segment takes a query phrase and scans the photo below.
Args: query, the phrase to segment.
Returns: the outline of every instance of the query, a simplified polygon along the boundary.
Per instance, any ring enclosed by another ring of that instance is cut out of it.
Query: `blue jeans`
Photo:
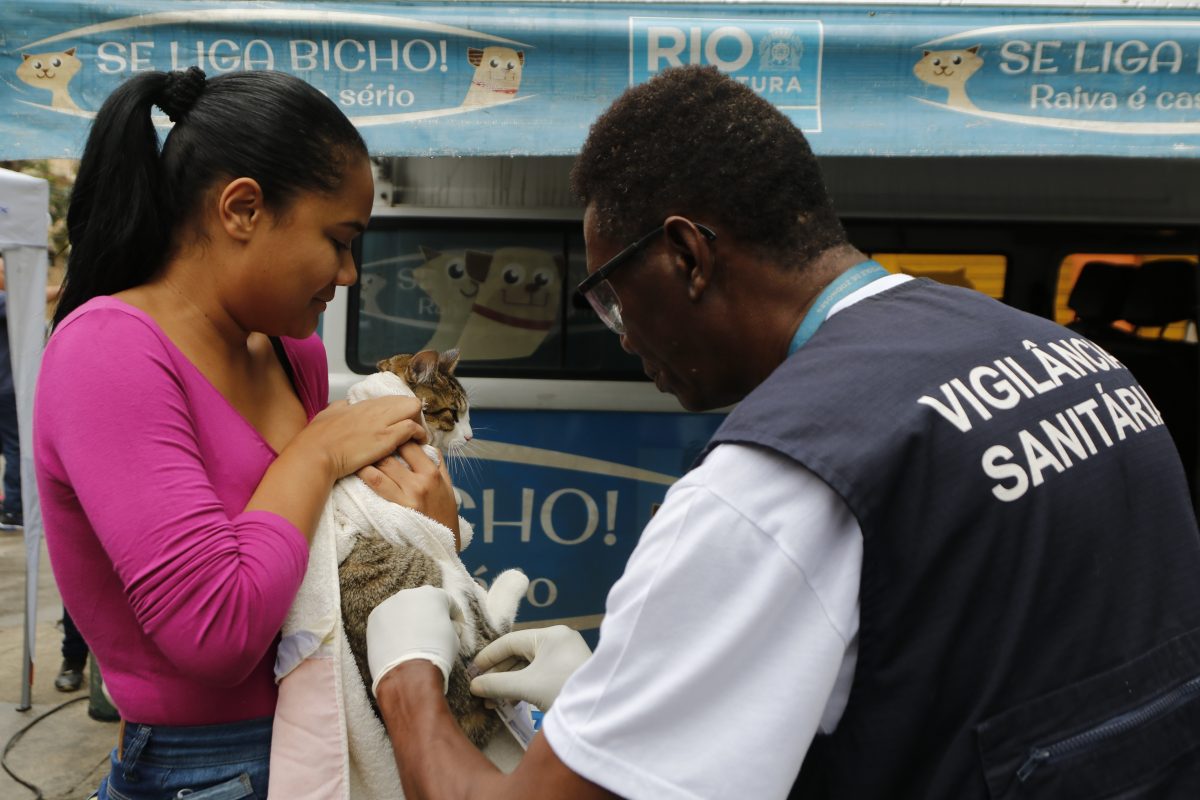
[[[126,723],[122,743],[122,758],[115,748],[111,755],[111,772],[101,783],[97,796],[101,800],[172,800],[185,797],[194,800],[266,800],[272,717],[264,717],[241,722],[217,725],[178,727]]]

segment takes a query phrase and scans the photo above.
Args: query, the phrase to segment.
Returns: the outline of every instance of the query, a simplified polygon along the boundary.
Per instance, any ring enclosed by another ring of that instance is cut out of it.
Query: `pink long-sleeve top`
[[[309,553],[304,535],[290,522],[268,511],[243,511],[276,453],[144,312],[113,298],[101,297],[88,302],[58,325],[46,348],[37,385],[34,418],[35,463],[49,555],[62,598],[101,667],[105,683],[125,720],[169,726],[215,724],[272,715],[276,700],[273,666],[279,629],[304,575]],[[327,364],[321,341],[315,336],[302,340],[283,339],[302,403],[310,419],[328,403]]]

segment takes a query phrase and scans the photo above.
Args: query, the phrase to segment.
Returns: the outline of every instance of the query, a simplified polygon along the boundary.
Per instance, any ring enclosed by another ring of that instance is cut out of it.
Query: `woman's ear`
[[[220,192],[217,211],[221,226],[229,236],[239,241],[248,241],[258,227],[264,224],[265,210],[263,191],[256,180],[246,177],[240,177],[228,183]]]
[[[675,267],[687,281],[689,298],[694,301],[699,299],[712,281],[715,264],[712,248],[709,239],[687,218],[680,216],[671,216],[664,221],[664,232]]]

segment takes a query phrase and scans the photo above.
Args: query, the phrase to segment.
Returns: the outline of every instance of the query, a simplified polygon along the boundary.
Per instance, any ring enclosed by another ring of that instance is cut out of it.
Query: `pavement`
[[[95,721],[88,716],[88,670],[82,690],[71,693],[58,692],[53,685],[61,660],[61,602],[43,543],[40,561],[34,666],[30,710],[17,711],[21,701],[26,559],[22,532],[0,531],[0,748],[7,771],[0,770],[0,799],[13,800],[42,796],[47,800],[85,800],[108,771],[108,755],[116,741],[118,723]],[[7,770],[35,788],[31,789],[12,778]]]

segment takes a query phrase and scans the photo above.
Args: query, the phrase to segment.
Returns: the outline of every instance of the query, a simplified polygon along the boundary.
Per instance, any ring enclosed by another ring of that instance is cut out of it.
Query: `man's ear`
[[[217,210],[221,226],[230,237],[243,242],[248,241],[256,230],[265,223],[265,206],[263,192],[257,181],[247,177],[240,177],[227,184],[220,193]]]
[[[694,301],[698,300],[711,283],[715,266],[712,249],[709,240],[690,220],[681,216],[671,216],[664,221],[664,233],[675,267],[687,281],[689,298]]]

